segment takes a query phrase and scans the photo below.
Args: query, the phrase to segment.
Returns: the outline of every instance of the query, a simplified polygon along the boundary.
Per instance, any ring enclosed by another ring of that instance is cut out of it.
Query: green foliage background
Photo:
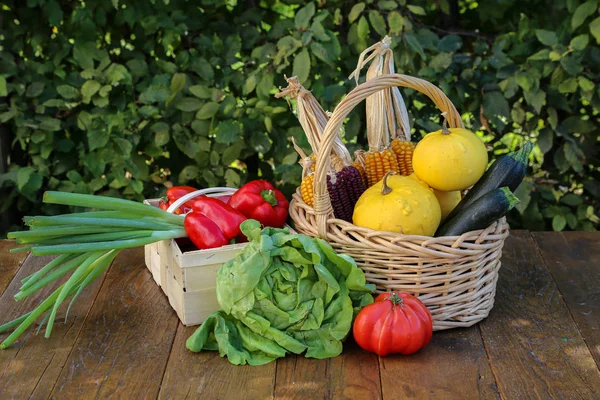
[[[511,217],[512,226],[533,229],[598,229],[599,180],[600,22],[597,0],[520,1],[390,0],[355,2],[332,0],[319,2],[258,0],[111,0],[65,1],[53,0],[0,0],[0,118],[10,151],[8,171],[0,176],[2,195],[1,212],[15,214],[55,213],[59,210],[40,202],[43,190],[103,194],[140,200],[161,195],[169,183],[201,186],[236,185],[259,176],[276,181],[289,195],[300,182],[300,170],[289,137],[308,147],[299,124],[284,100],[273,98],[277,86],[285,86],[283,75],[296,75],[330,111],[355,84],[346,78],[356,66],[358,54],[386,34],[392,35],[397,71],[429,80],[444,90],[462,114],[467,127],[479,131],[497,155],[517,148],[527,138],[538,144],[531,160],[534,172],[517,193],[523,201]],[[439,127],[439,113],[429,100],[411,90],[403,90],[417,137]],[[364,107],[350,115],[344,134],[352,149],[365,144]]]

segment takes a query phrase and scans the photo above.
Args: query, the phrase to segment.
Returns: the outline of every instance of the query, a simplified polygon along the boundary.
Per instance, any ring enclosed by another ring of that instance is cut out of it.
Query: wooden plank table
[[[11,348],[0,352],[0,399],[86,399],[90,398],[233,399],[401,399],[406,398],[429,399],[600,399],[600,233],[575,232],[555,233],[531,233],[527,231],[512,231],[505,245],[494,307],[489,317],[474,327],[434,333],[430,346],[410,357],[392,356],[381,358],[360,349],[351,339],[346,342],[342,356],[326,360],[315,360],[293,355],[261,367],[233,366],[215,352],[192,353],[185,348],[185,342],[195,328],[181,325],[166,298],[144,265],[143,248],[123,251],[105,276],[85,291],[71,311],[67,323],[56,323],[50,340],[29,331]],[[0,241],[0,324],[40,304],[41,296],[18,303],[13,300],[21,279],[40,267],[48,259],[33,257],[22,253],[8,254],[13,242]],[[44,295],[54,289],[48,286]]]

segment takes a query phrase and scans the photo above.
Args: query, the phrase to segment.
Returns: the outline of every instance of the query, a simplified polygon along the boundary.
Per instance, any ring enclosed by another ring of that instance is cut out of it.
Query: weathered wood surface
[[[495,306],[489,317],[480,324],[482,335],[499,389],[504,398],[511,399],[535,397],[553,399],[570,399],[574,398],[593,399],[600,393],[600,373],[571,316],[561,294],[558,290],[536,247],[534,240],[528,232],[512,232],[505,244]]]
[[[426,349],[410,357],[392,356],[381,358],[360,349],[350,337],[341,356],[326,360],[316,360],[292,355],[261,367],[232,366],[216,352],[192,353],[185,348],[185,342],[195,328],[181,325],[166,298],[145,267],[141,249],[124,251],[115,261],[107,274],[83,294],[71,311],[67,325],[56,323],[51,339],[29,332],[10,349],[0,352],[0,399],[42,398],[67,399],[101,398],[220,399],[387,399],[404,398],[427,399],[516,399],[527,398],[596,399],[600,390],[600,316],[599,288],[600,284],[600,233],[534,233],[513,231],[505,246],[494,308],[488,318],[477,326],[435,333],[431,343]],[[9,254],[10,242],[0,240],[0,324],[40,304],[42,295],[18,303],[13,300],[21,279],[42,266],[48,258],[41,259],[21,253]],[[53,288],[49,287],[41,293],[46,296]]]
[[[600,238],[597,233],[589,232],[569,232],[561,233],[542,232],[533,234],[544,260],[568,307],[597,365],[600,366]]]

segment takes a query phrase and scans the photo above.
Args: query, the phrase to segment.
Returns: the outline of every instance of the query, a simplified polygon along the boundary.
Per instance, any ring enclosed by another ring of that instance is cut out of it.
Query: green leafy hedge
[[[397,71],[418,76],[439,85],[454,102],[469,128],[480,131],[496,155],[512,150],[529,138],[537,143],[532,161],[535,173],[518,191],[523,201],[511,218],[512,226],[533,229],[594,229],[598,227],[599,172],[598,115],[600,108],[600,20],[597,1],[557,0],[549,7],[546,1],[491,0],[484,2],[447,0],[425,1],[386,0],[357,3],[337,0],[316,2],[259,0],[240,1],[232,0],[119,0],[105,1],[13,0],[0,5],[0,121],[10,134],[8,172],[0,175],[3,199],[0,211],[14,214],[53,213],[59,211],[40,202],[43,190],[106,194],[136,199],[159,196],[170,183],[202,186],[233,185],[258,176],[276,181],[289,195],[299,183],[300,169],[288,138],[293,137],[304,147],[308,147],[300,126],[285,101],[272,98],[277,86],[285,86],[283,75],[297,75],[329,110],[354,86],[346,77],[355,67],[359,52],[386,34],[392,35]],[[403,90],[418,136],[439,127],[439,113],[429,100],[411,90]],[[364,109],[351,114],[344,133],[351,148],[364,144]]]

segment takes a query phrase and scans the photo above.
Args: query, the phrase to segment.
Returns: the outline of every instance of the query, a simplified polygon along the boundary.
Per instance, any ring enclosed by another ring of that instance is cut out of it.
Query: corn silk
[[[362,307],[373,302],[372,293],[374,286],[366,284],[365,275],[352,258],[335,252],[330,245],[320,239],[298,234],[291,234],[287,229],[261,228],[257,221],[248,220],[241,224],[241,230],[249,238],[249,244],[233,259],[222,266],[218,273],[216,285],[217,298],[221,309],[210,315],[187,341],[186,346],[191,351],[217,350],[233,364],[261,365],[282,357],[288,352],[321,359],[338,356],[342,351],[342,342],[349,333],[355,316]]]

